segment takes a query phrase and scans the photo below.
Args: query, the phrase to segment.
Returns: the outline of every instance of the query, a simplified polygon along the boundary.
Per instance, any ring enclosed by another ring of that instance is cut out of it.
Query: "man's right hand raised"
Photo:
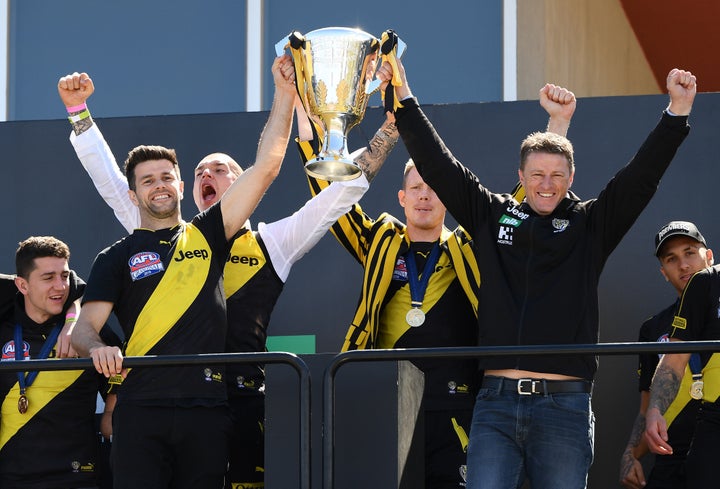
[[[72,107],[83,104],[94,93],[94,85],[92,80],[87,73],[80,73],[77,72],[61,77],[58,82],[58,92],[62,101],[66,107]]]

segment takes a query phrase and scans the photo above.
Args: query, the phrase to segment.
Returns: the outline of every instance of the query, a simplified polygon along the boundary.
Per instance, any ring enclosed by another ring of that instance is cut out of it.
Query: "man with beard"
[[[138,146],[129,153],[125,166],[129,199],[138,208],[140,228],[99,254],[93,266],[84,299],[85,303],[72,338],[76,351],[91,356],[97,370],[109,377],[123,376],[113,417],[113,438],[112,461],[115,488],[146,487],[220,487],[223,483],[227,466],[230,429],[224,368],[209,365],[123,370],[123,356],[224,352],[227,323],[222,276],[234,239],[277,174],[284,156],[292,120],[293,101],[296,95],[292,63],[287,55],[275,59],[272,69],[276,89],[272,109],[258,147],[255,164],[235,179],[218,201],[188,223],[181,220],[180,209],[183,187],[174,151],[160,146]],[[105,345],[96,335],[98,324],[106,319],[114,310],[126,335],[125,351]],[[75,132],[88,123],[89,113],[84,107],[69,111]],[[69,82],[61,79],[58,85],[61,95]]]
[[[225,349],[229,352],[266,352],[267,329],[271,314],[292,266],[319,241],[332,223],[362,197],[368,187],[368,178],[362,176],[352,181],[334,183],[291,216],[271,223],[261,223],[255,232],[247,226],[233,242],[230,257],[225,265],[225,292],[227,299],[228,331]],[[264,373],[262,365],[232,363],[227,366],[227,387],[233,422],[230,453],[230,465],[227,486],[242,484],[248,487],[262,487],[264,468]],[[129,232],[139,226],[139,211],[129,200],[127,180],[119,170],[111,151],[89,113],[74,124],[71,141],[81,162],[90,175],[101,196],[113,209],[117,218]],[[195,170],[193,197],[198,209],[203,211],[214,205],[243,171],[233,158],[223,153],[212,153],[201,160]],[[59,79],[59,94],[70,113],[86,111],[86,101],[94,91],[93,82],[87,74],[75,73]],[[393,145],[382,145],[374,151],[364,153],[356,159],[367,175],[375,175]]]

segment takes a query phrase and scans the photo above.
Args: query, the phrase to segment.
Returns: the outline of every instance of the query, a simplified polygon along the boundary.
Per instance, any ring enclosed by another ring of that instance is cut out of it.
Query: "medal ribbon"
[[[692,353],[689,362],[689,366],[692,375],[692,379],[695,381],[702,379],[702,374],[701,361],[700,357],[698,353]]]
[[[46,359],[54,346],[61,329],[64,322],[60,321],[53,329],[45,341],[39,354],[38,359]],[[22,327],[16,323],[14,331],[15,361],[22,361],[24,358],[24,343],[22,337]],[[17,372],[17,376],[21,395],[24,395],[27,388],[31,386],[40,371],[35,370],[27,373]]]
[[[431,250],[424,267],[421,278],[418,278],[417,266],[415,259],[415,254],[411,249],[406,256],[406,264],[408,271],[408,284],[410,289],[411,299],[411,305],[416,308],[420,308],[423,304],[423,300],[429,279],[440,256],[440,248],[437,241]]]
[[[700,357],[698,353],[693,353],[690,358],[689,362],[689,366],[694,378],[697,374],[701,374],[701,362]]]

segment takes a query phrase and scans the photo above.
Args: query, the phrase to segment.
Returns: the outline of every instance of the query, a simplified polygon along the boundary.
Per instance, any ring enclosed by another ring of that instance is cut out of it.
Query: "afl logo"
[[[142,252],[132,256],[128,262],[131,277],[133,281],[139,280],[163,271],[164,267],[159,254],[154,252]]]
[[[15,361],[15,345],[13,339],[4,344],[2,348],[2,361]],[[23,360],[28,360],[30,357],[30,347],[28,342],[23,341]]]

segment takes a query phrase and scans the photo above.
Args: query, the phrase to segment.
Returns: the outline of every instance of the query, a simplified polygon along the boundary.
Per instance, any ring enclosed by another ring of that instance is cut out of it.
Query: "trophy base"
[[[345,181],[352,180],[359,177],[362,171],[358,165],[351,160],[347,159],[325,158],[316,158],[307,162],[305,166],[306,173],[313,177],[329,181]]]

